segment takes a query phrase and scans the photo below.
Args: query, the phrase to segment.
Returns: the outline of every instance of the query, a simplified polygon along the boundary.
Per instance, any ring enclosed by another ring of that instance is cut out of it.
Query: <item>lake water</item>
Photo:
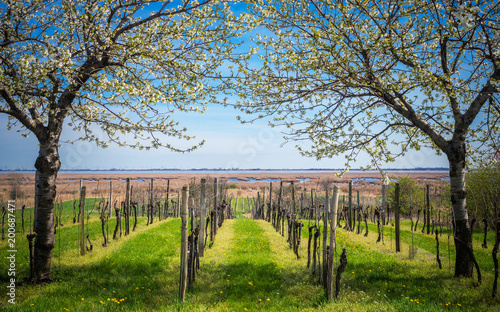
[[[282,180],[280,179],[274,179],[270,178],[264,179],[258,179],[250,178],[247,180],[242,180],[235,178],[230,178],[229,180],[228,178],[228,183],[235,182],[249,183],[262,182],[269,182],[267,183],[274,182],[279,182]],[[302,179],[299,179],[300,182],[307,182],[311,180],[310,178],[306,178]]]

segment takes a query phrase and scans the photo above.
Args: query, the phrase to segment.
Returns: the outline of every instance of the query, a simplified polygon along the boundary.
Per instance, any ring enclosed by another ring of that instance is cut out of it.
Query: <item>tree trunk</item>
[[[35,163],[36,172],[35,183],[35,230],[36,236],[34,246],[34,261],[35,277],[38,282],[50,279],[50,267],[53,249],[55,244],[54,229],[54,208],[56,193],[56,177],[61,165],[58,152],[58,136],[47,142],[40,142],[39,153]]]
[[[466,208],[465,168],[465,144],[461,144],[459,148],[452,148],[452,152],[448,154],[450,175],[450,187],[454,229],[454,239],[456,251],[455,277],[463,276],[472,278],[474,257],[472,249],[472,235],[468,220],[468,214]]]

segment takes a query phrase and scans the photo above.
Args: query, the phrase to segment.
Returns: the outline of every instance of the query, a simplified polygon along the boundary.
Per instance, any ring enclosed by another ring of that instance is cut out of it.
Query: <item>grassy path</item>
[[[297,261],[292,252],[286,247],[285,240],[265,221],[256,221],[244,218],[232,220],[227,220],[217,235],[216,241],[213,247],[207,251],[203,260],[203,267],[186,305],[186,311],[195,310],[228,311],[254,311],[258,310],[275,311],[296,311],[305,307],[302,298],[306,298],[307,305],[321,297],[321,290],[307,282],[308,277],[303,261]]]

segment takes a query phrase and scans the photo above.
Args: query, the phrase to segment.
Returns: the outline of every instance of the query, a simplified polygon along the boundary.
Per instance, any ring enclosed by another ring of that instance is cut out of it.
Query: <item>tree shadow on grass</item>
[[[205,307],[217,307],[230,310],[256,309],[275,310],[279,311],[317,306],[323,296],[321,288],[313,285],[311,280],[306,277],[308,273],[300,270],[285,270],[279,267],[276,263],[270,262],[257,263],[250,260],[231,263],[221,263],[216,265],[204,267],[192,289],[192,294],[189,299],[193,304]]]

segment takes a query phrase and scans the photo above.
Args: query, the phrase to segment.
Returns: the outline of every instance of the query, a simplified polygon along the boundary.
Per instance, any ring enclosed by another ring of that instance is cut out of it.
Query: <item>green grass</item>
[[[240,215],[245,214],[251,212],[254,203],[254,199],[252,198],[249,199],[245,198],[234,198],[232,204],[232,206],[237,208],[235,212],[236,212],[236,215]]]
[[[208,251],[204,259],[205,267],[202,271],[185,305],[186,310],[247,311],[261,310],[272,311],[294,311],[310,304],[315,304],[313,298],[317,298],[316,303],[323,295],[319,288],[311,285],[308,276],[301,263],[296,261],[293,254],[283,243],[282,237],[277,234],[271,226],[264,221],[256,221],[244,218],[232,220],[227,220],[219,233],[212,249]]]
[[[412,242],[412,235],[408,220],[401,223],[401,252],[395,253],[394,226],[384,226],[384,243],[377,243],[376,225],[370,223],[368,238],[339,228],[337,234],[336,262],[342,248],[347,248],[348,265],[342,276],[339,297],[332,302],[326,302],[324,290],[316,284],[310,270],[306,268],[307,260],[308,223],[305,219],[300,250],[301,259],[297,259],[282,236],[267,221],[242,218],[226,220],[218,232],[212,247],[207,249],[200,261],[201,269],[183,304],[178,303],[180,232],[180,219],[169,219],[146,226],[146,218],[139,218],[138,228],[129,235],[110,241],[109,247],[102,247],[101,225],[96,212],[89,220],[89,233],[95,249],[83,257],[79,255],[79,224],[72,224],[72,204],[63,203],[63,227],[58,229],[52,263],[52,276],[55,282],[42,286],[25,284],[17,286],[17,304],[13,306],[7,303],[5,294],[1,296],[0,306],[7,311],[246,311],[432,311],[451,310],[474,311],[498,311],[500,300],[490,298],[493,279],[491,251],[494,242],[493,233],[488,234],[488,250],[481,247],[483,234],[474,232],[474,252],[482,270],[483,282],[477,288],[472,284],[478,279],[453,279],[455,250],[452,236],[447,230],[439,237],[443,270],[439,269],[435,259],[436,245],[434,235],[421,234],[420,230],[413,232],[413,244],[419,248],[416,259],[408,259],[408,249]],[[27,242],[20,230],[18,221],[17,246],[17,281],[29,275]],[[3,286],[7,281],[7,260],[0,262],[0,278]],[[0,250],[4,259],[7,250],[6,241],[1,241]],[[111,236],[115,223],[113,217],[109,229]],[[448,253],[448,236],[450,240]]]
[[[180,248],[179,220],[169,220],[155,223],[148,227],[144,226],[139,230],[124,238],[119,242],[112,242],[109,248],[101,248],[85,256],[79,256],[76,248],[65,254],[61,266],[52,271],[56,281],[42,287],[26,284],[17,287],[17,300],[18,304],[14,307],[6,305],[14,311],[63,311],[67,309],[78,311],[94,311],[139,310],[143,309],[148,311],[160,309],[167,299],[172,304],[176,303],[175,296],[171,295],[176,292],[176,286],[178,274],[178,255]],[[164,295],[171,292],[170,296]]]

